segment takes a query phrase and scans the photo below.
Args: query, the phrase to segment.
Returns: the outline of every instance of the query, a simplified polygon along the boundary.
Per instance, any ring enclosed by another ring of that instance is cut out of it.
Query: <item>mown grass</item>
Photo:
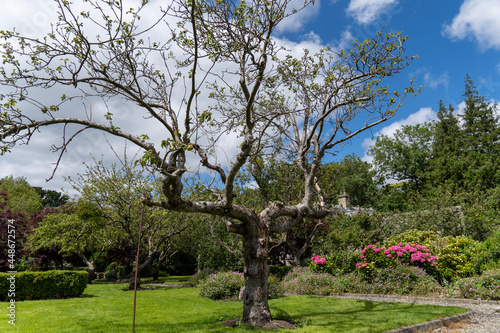
[[[292,296],[269,301],[271,310],[275,318],[290,319],[298,323],[300,327],[292,332],[380,332],[467,311],[460,308],[350,300],[331,298],[300,296]],[[95,284],[87,287],[83,297],[72,299],[16,302],[16,326],[8,325],[7,303],[3,302],[0,306],[5,309],[0,322],[0,332],[55,332],[59,333],[96,332],[132,332],[133,291],[126,291],[127,284]],[[242,306],[241,302],[230,302],[214,301],[202,298],[198,294],[199,290],[194,288],[174,288],[158,287],[151,290],[139,290],[137,297],[136,332],[245,332],[244,327],[230,328],[220,326],[221,322],[241,317]]]

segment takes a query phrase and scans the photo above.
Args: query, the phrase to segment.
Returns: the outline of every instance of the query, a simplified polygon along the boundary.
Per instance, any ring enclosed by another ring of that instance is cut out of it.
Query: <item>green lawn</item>
[[[126,284],[95,284],[87,287],[82,298],[72,299],[16,302],[16,326],[9,325],[6,310],[7,303],[3,302],[0,306],[5,309],[0,322],[0,332],[69,332],[73,333],[80,332],[132,332],[133,292],[125,291]],[[290,318],[304,325],[292,332],[380,332],[467,311],[459,308],[376,302],[300,296],[294,296],[269,301],[274,317]],[[138,292],[137,299],[136,332],[243,332],[243,328],[227,328],[219,326],[221,321],[239,318],[242,308],[241,302],[230,302],[212,301],[198,296],[198,289],[158,287],[154,290],[143,290]]]

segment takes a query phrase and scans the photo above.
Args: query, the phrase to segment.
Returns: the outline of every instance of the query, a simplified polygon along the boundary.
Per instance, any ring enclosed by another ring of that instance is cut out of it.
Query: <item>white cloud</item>
[[[445,87],[446,88],[448,88],[449,84],[450,77],[448,73],[446,72],[445,72],[438,76],[433,74],[429,72],[427,72],[424,76],[424,81],[425,85],[430,87],[434,89],[441,85]]]
[[[365,150],[365,154],[362,159],[367,162],[371,163],[373,159],[371,156],[367,155],[366,151],[373,145],[375,144],[376,138],[381,135],[385,135],[390,137],[393,136],[396,131],[402,128],[403,125],[413,125],[421,123],[433,121],[437,118],[437,113],[429,107],[425,107],[412,114],[410,114],[407,118],[394,122],[387,126],[382,128],[375,134],[373,138],[367,138],[362,142],[362,146]]]
[[[482,49],[495,48],[500,49],[500,1],[496,0],[465,0],[461,6],[458,14],[454,18],[451,24],[444,27],[442,32],[444,36],[454,39],[475,38]]]
[[[311,4],[302,9],[298,12],[284,19],[278,26],[276,30],[279,33],[294,32],[298,31],[302,28],[315,16],[319,13],[321,7],[321,3],[319,0],[312,4]],[[287,12],[291,13],[292,10],[302,8],[304,4],[304,0],[292,0],[287,8]]]
[[[348,7],[346,11],[348,15],[352,17],[356,20],[358,24],[368,24],[372,22],[378,18],[384,11],[388,10],[399,2],[396,0],[351,0]]]

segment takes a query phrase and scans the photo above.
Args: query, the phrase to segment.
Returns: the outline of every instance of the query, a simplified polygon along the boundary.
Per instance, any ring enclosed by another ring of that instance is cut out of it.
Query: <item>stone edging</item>
[[[442,318],[435,320],[417,324],[387,331],[383,333],[412,333],[425,332],[445,326],[451,323],[458,322],[464,320],[470,319],[474,313],[474,311],[471,311],[464,313]]]

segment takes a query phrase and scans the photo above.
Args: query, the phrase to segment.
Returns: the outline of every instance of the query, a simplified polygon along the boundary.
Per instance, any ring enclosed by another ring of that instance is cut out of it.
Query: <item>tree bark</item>
[[[148,256],[145,261],[141,263],[138,265],[137,282],[137,288],[141,287],[140,286],[140,272],[151,263],[152,259],[152,256]],[[129,290],[134,290],[135,280],[135,260],[133,268],[129,282]]]
[[[243,235],[243,252],[245,267],[244,274],[245,286],[243,294],[243,316],[242,321],[260,326],[272,320],[272,318],[268,303],[268,285],[267,281],[269,273],[267,262],[270,230],[266,228],[262,228],[263,223],[250,223],[246,224],[246,231]]]
[[[95,277],[95,268],[94,261],[88,261],[86,262],[88,269],[88,275],[87,284],[92,284],[92,281]]]

